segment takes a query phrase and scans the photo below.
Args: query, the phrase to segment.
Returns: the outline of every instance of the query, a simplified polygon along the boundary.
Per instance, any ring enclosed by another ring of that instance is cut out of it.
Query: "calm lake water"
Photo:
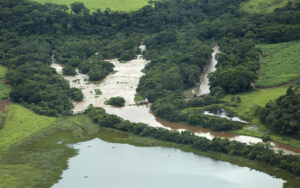
[[[62,179],[52,188],[97,188],[101,187],[106,188],[169,188],[191,188],[196,187],[231,188],[252,187],[250,188],[282,187],[284,181],[261,172],[245,167],[241,167],[225,162],[219,161],[189,153],[176,149],[160,147],[138,147],[126,144],[110,143],[97,138],[86,142],[83,142],[73,145],[74,148],[79,150],[79,155],[69,159],[69,168],[63,172]]]

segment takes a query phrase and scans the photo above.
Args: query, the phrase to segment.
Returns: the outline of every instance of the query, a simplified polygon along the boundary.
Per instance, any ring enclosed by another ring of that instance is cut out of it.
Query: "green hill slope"
[[[38,2],[45,4],[44,3],[64,4],[69,5],[73,3],[74,2],[83,2],[87,8],[88,8],[92,11],[94,11],[99,8],[104,11],[107,7],[108,8],[112,10],[131,11],[136,10],[148,4],[148,0],[62,0],[64,1],[58,0],[32,0]]]
[[[288,42],[275,44],[261,45],[262,52],[264,57],[261,59],[261,63],[260,74],[256,84],[258,88],[259,87],[268,87],[292,81],[300,77],[300,41],[291,41],[293,42]]]
[[[297,0],[250,0],[241,4],[241,9],[249,13],[268,13],[273,11],[274,9],[283,7],[289,2],[294,2]]]

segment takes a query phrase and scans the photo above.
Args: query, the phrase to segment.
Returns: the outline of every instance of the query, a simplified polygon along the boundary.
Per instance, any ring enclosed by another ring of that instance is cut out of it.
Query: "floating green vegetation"
[[[285,83],[296,79],[300,77],[300,41],[294,41],[290,42],[279,43],[275,44],[261,45],[261,48],[263,53],[263,57],[261,60],[260,70],[260,74],[256,84],[259,87],[265,87],[272,86]]]

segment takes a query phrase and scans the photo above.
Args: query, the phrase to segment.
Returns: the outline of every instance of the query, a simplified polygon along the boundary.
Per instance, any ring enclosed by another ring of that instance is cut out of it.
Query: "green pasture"
[[[251,91],[237,94],[235,95],[227,95],[222,99],[231,105],[221,106],[233,112],[244,119],[251,122],[255,125],[254,129],[250,128],[254,125],[250,125],[240,130],[230,131],[237,134],[247,135],[261,138],[265,134],[269,134],[272,140],[278,142],[298,148],[300,148],[300,141],[296,139],[286,136],[279,135],[271,131],[267,126],[260,122],[258,118],[254,115],[256,107],[264,107],[266,103],[271,100],[275,100],[280,96],[285,94],[287,89],[290,86],[283,86],[279,87],[264,89],[255,89]],[[237,103],[234,99],[238,96],[241,98],[241,102]]]
[[[20,105],[11,103],[8,107],[8,110],[6,120],[4,127],[0,131],[0,151],[5,151],[11,147],[11,146],[15,146],[20,144],[22,143],[24,139],[26,139],[32,135],[45,128],[50,126],[55,120],[55,118],[46,116],[38,115],[26,108]]]
[[[99,8],[104,11],[107,7],[108,8],[112,10],[125,11],[132,11],[137,10],[142,7],[148,4],[148,0],[62,0],[64,1],[58,0],[32,0],[38,2],[39,2],[43,4],[47,3],[60,4],[70,5],[71,4],[74,2],[83,2],[87,8],[88,8],[92,11],[94,11]]]
[[[250,0],[241,4],[241,10],[245,11],[249,13],[268,13],[273,11],[274,9],[283,7],[289,2],[293,1],[295,2],[297,0]]]
[[[261,60],[260,67],[260,74],[256,84],[258,88],[259,87],[267,87],[285,83],[291,81],[295,80],[300,77],[300,41],[291,41],[293,42],[288,42],[273,44],[262,45],[260,46],[262,50],[263,56]]]

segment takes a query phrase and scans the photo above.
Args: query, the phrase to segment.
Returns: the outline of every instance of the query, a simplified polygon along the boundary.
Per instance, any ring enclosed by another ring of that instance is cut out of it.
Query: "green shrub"
[[[68,75],[72,76],[77,74],[75,68],[69,65],[65,65],[62,70],[64,75]]]
[[[124,106],[125,102],[125,99],[122,97],[111,97],[109,100],[105,101],[105,104],[115,106]]]

